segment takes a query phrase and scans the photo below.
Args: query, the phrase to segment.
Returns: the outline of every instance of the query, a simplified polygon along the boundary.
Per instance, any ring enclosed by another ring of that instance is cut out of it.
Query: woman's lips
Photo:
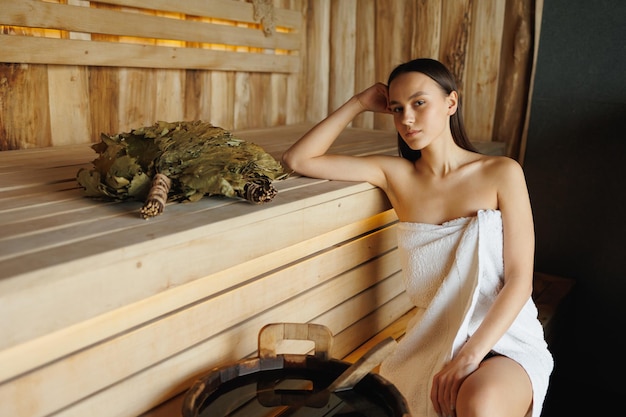
[[[417,136],[420,132],[420,130],[410,130],[406,132],[405,135],[407,138],[411,138]]]

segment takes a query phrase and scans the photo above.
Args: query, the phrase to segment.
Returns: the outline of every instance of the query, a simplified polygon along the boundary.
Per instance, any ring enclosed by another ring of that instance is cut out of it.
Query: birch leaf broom
[[[217,195],[244,199],[257,205],[271,201],[277,193],[271,182],[284,178],[287,174],[279,162],[257,145],[235,137],[231,132],[208,123],[195,121],[191,122],[160,122],[113,136],[102,134],[101,141],[91,146],[99,155],[93,162],[93,169],[80,169],[77,174],[77,181],[89,197],[117,200],[135,199],[145,202],[139,214],[146,219],[162,214],[167,201],[196,201],[205,196]]]

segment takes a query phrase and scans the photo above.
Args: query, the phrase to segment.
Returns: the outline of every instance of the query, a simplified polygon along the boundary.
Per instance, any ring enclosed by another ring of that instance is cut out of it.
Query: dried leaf
[[[192,122],[158,122],[151,126],[146,126],[112,136],[102,134],[100,142],[91,146],[100,156],[93,161],[93,171],[79,170],[77,180],[88,196],[110,198],[118,200],[132,198],[143,200],[148,194],[154,175],[158,173],[166,175],[172,182],[168,199],[178,201],[196,201],[206,195],[220,195],[230,197],[240,197],[254,203],[268,202],[277,194],[271,183],[286,176],[281,164],[259,146],[233,136],[231,132],[211,124],[196,121]]]

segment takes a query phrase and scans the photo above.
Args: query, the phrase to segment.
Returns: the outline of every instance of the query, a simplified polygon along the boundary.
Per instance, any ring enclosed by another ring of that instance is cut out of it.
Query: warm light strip
[[[182,48],[198,48],[221,51],[235,51],[247,53],[262,53],[266,54],[271,52],[277,55],[297,55],[296,51],[280,49],[254,48],[254,47],[207,43],[201,43],[163,39],[120,36],[114,37],[103,35],[103,38],[97,40],[113,43],[122,43],[144,45],[155,45]],[[68,38],[68,31],[53,29],[48,29],[0,25],[0,33],[9,35],[38,37],[53,38],[57,39],[62,38]],[[195,47],[189,44],[195,44]]]

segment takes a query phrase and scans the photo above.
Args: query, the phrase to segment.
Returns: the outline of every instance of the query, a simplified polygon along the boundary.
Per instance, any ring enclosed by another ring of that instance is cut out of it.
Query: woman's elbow
[[[284,167],[292,171],[297,171],[297,158],[294,157],[293,152],[290,151],[292,150],[286,150],[282,155],[281,160]]]
[[[526,299],[530,297],[532,297],[533,289],[533,280],[531,276],[531,279],[518,280],[515,287],[515,290],[522,298]]]

